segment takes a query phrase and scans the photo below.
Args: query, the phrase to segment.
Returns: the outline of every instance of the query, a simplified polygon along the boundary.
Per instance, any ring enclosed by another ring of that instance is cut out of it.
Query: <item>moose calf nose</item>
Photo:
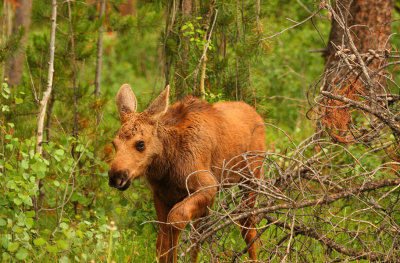
[[[117,187],[121,187],[124,182],[126,181],[127,176],[127,172],[126,170],[120,171],[110,170],[108,171],[109,181],[109,186],[119,188]]]

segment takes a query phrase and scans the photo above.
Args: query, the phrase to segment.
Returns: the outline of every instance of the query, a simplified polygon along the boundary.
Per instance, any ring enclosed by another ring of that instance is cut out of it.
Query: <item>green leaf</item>
[[[15,97],[15,104],[17,105],[23,103],[23,99],[21,98]]]
[[[35,217],[35,211],[33,210],[29,211],[28,211],[25,213],[26,217],[31,217],[31,218]]]
[[[16,254],[17,255],[15,255],[18,260],[24,260],[28,255],[28,251],[24,248],[20,248]]]
[[[47,245],[47,251],[51,253],[57,253],[58,251],[57,247],[55,246]]]
[[[17,187],[17,186],[13,180],[11,180],[7,182],[6,187],[9,189],[16,189]]]
[[[132,198],[136,200],[139,199],[139,194],[137,192],[133,192],[132,194]]]
[[[15,242],[14,242],[10,244],[7,249],[8,249],[9,252],[12,252],[17,250],[19,246],[19,243]]]
[[[41,238],[36,238],[33,242],[35,246],[42,246],[47,243],[45,239]]]
[[[47,170],[47,166],[44,162],[38,161],[31,165],[32,172],[37,175],[38,179],[40,179],[44,178]]]
[[[0,226],[4,226],[8,224],[7,223],[4,219],[0,218]]]
[[[61,186],[60,185],[60,182],[56,180],[52,182],[54,183],[53,184],[57,187]]]
[[[75,150],[77,151],[75,152],[83,152],[84,150],[84,145],[80,144],[78,144]]]
[[[59,259],[59,263],[67,263],[71,262],[67,256],[63,256]]]
[[[23,203],[29,206],[33,206],[33,204],[32,200],[30,196],[26,196],[23,200]]]
[[[28,161],[24,159],[24,161],[23,159],[20,163],[20,167],[23,169],[25,169],[25,170],[29,168],[29,166]]]
[[[63,149],[58,149],[53,153],[57,154],[55,155],[64,156],[64,152],[65,153]]]
[[[77,231],[76,229],[76,233],[78,237],[83,238],[83,232],[82,231],[78,229]]]
[[[34,226],[34,222],[33,218],[26,218],[25,220],[25,224],[28,229],[32,228],[33,224]]]
[[[11,171],[14,171],[14,168],[10,165],[12,164],[6,163],[5,166],[5,168]]]
[[[57,243],[57,247],[62,250],[64,250],[68,249],[68,243],[63,240],[57,240],[56,243]]]
[[[4,261],[7,262],[9,262],[10,256],[8,253],[4,252],[3,252],[2,256]]]
[[[8,112],[10,109],[8,105],[2,105],[2,112]]]
[[[14,203],[19,206],[20,205],[22,204],[22,200],[19,198],[15,197],[13,200]]]
[[[12,151],[14,147],[14,145],[12,144],[7,144],[6,147],[7,150]]]

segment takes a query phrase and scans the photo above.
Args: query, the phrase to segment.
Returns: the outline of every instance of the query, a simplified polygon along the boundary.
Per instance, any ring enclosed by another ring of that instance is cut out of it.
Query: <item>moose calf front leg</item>
[[[171,210],[166,221],[172,226],[172,240],[173,262],[177,262],[177,247],[180,234],[189,221],[197,219],[206,214],[208,207],[211,207],[214,201],[217,189],[217,185],[216,181],[212,175],[205,172],[195,174],[193,178],[189,178],[189,188],[193,189],[193,185],[196,190],[192,191],[191,195],[186,198],[174,206]]]
[[[156,246],[156,250],[158,261],[160,263],[168,263],[168,256],[170,252],[172,245],[172,235],[171,226],[167,224],[167,216],[170,210],[159,198],[156,193],[153,193],[154,203],[159,223],[158,230],[158,234]]]

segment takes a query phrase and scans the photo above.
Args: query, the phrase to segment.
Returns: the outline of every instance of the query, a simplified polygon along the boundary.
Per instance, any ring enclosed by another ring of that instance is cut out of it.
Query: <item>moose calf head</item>
[[[168,106],[169,90],[169,85],[165,89],[147,109],[141,113],[137,113],[137,100],[131,88],[128,84],[123,84],[119,90],[116,97],[116,102],[118,109],[120,118],[122,125],[113,141],[116,153],[108,173],[109,177],[109,185],[123,191],[129,187],[133,179],[144,174],[147,168],[155,157],[162,153],[163,146],[158,136],[157,129],[159,120],[167,110]]]

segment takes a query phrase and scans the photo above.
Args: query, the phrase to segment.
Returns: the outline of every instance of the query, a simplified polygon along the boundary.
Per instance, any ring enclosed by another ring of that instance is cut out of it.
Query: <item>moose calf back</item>
[[[224,162],[226,163],[226,169],[231,169],[238,170],[249,164],[243,159],[247,157],[241,154],[248,153],[254,155],[261,155],[261,151],[265,151],[265,130],[262,119],[252,107],[245,103],[241,102],[220,102],[212,105],[221,113],[222,118],[216,122],[220,123],[217,136],[220,139],[213,154],[212,168],[220,182],[229,178],[228,182],[237,182],[241,177],[234,173],[223,173],[221,169]],[[251,158],[250,162],[254,162],[254,166],[261,166],[263,157],[259,157],[260,161],[256,162]]]

